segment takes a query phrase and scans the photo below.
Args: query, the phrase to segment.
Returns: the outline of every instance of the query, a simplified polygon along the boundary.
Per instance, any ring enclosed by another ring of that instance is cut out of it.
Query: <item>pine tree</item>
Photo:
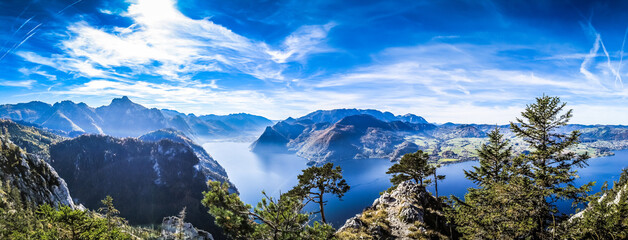
[[[317,203],[319,206],[322,222],[327,223],[325,217],[324,206],[326,203],[323,196],[327,193],[334,195],[341,199],[350,188],[345,179],[343,179],[341,166],[334,167],[332,163],[327,163],[321,167],[313,166],[302,171],[302,174],[298,175],[299,182],[288,194],[305,198],[312,202]]]
[[[321,224],[315,221],[310,227],[308,224],[310,214],[302,212],[305,205],[304,199],[294,194],[280,194],[279,199],[268,196],[264,191],[264,197],[253,210],[250,205],[244,204],[235,193],[229,194],[228,184],[211,181],[208,183],[210,190],[203,193],[205,198],[201,201],[203,205],[210,208],[209,213],[215,217],[216,224],[222,228],[226,235],[233,239],[331,239],[335,231],[329,224]]]
[[[527,105],[522,115],[523,119],[517,118],[515,123],[511,122],[510,126],[514,134],[523,139],[530,147],[530,153],[522,157],[528,168],[523,170],[523,174],[531,179],[534,185],[541,194],[537,196],[538,200],[542,204],[536,207],[542,210],[535,218],[538,224],[533,233],[540,238],[553,236],[556,231],[552,231],[566,216],[558,212],[556,202],[560,200],[570,200],[576,203],[584,202],[593,183],[589,183],[579,187],[574,186],[574,181],[578,176],[575,168],[587,166],[588,154],[576,154],[568,149],[577,145],[580,133],[575,131],[565,134],[558,131],[559,127],[566,126],[572,116],[572,110],[563,111],[567,103],[562,103],[558,97],[544,96],[536,99],[536,103]]]
[[[487,186],[493,183],[498,183],[496,182],[504,183],[508,181],[509,175],[509,169],[512,165],[512,147],[500,132],[499,128],[497,127],[488,134],[488,143],[481,145],[480,149],[477,150],[480,166],[474,166],[472,171],[464,170],[466,177],[475,183],[481,186]]]
[[[227,182],[221,183],[217,181],[209,181],[208,184],[209,190],[204,192],[203,193],[204,197],[202,200],[202,204],[210,209],[208,211],[215,219],[215,223],[222,228],[225,234],[231,239],[248,239],[252,238],[255,231],[255,226],[256,224],[250,215],[251,206],[242,202],[236,193],[229,193],[229,185]]]
[[[628,167],[622,170],[619,180],[615,182],[612,189],[608,189],[608,184],[605,182],[601,192],[591,197],[588,207],[576,215],[566,222],[564,236],[575,239],[628,239],[628,194],[625,192],[628,191]]]
[[[400,161],[389,168],[386,174],[394,174],[390,181],[396,186],[405,181],[409,180],[413,180],[419,185],[423,186],[424,182],[424,178],[426,178],[433,174],[434,168],[428,163],[429,155],[420,150],[414,153],[405,154],[400,160]]]
[[[127,222],[124,219],[118,216],[119,212],[115,207],[113,203],[113,198],[108,195],[104,199],[100,201],[103,207],[99,208],[99,212],[105,215],[107,230],[108,239],[115,239],[121,234],[119,227]]]

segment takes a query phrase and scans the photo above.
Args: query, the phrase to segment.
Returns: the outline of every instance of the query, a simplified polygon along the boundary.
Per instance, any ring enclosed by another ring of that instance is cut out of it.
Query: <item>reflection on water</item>
[[[245,202],[253,205],[262,199],[261,190],[272,196],[278,196],[280,192],[285,192],[291,189],[297,182],[297,175],[307,167],[305,160],[292,154],[257,155],[249,151],[250,143],[232,142],[210,142],[202,146],[225,168],[231,180],[239,189],[241,199]],[[339,163],[343,170],[343,174],[351,188],[340,202],[337,198],[330,198],[326,209],[326,218],[336,227],[341,226],[345,220],[360,212],[366,207],[371,205],[375,198],[379,197],[379,193],[391,186],[389,180],[390,176],[384,173],[393,164],[386,159],[361,159],[346,161]],[[601,184],[605,181],[611,182],[618,179],[621,169],[628,166],[628,150],[617,151],[615,156],[593,159],[589,160],[590,167],[578,170],[581,178],[576,181],[577,186],[589,181],[598,181],[593,190],[599,191]],[[463,170],[469,170],[478,165],[478,162],[464,162],[456,164],[446,165],[440,168],[438,173],[446,176],[445,180],[439,183],[439,194],[443,196],[454,195],[462,199],[468,187],[475,186],[472,182],[465,178]],[[563,204],[559,207],[565,212],[572,212],[567,204]],[[305,209],[312,211],[316,210],[318,206],[309,206]],[[433,186],[427,189],[433,191]]]

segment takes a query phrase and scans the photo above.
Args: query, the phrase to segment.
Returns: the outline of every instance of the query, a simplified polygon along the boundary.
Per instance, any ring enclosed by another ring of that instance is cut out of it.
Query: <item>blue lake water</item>
[[[264,190],[268,195],[276,197],[282,192],[290,190],[297,182],[297,175],[301,173],[301,170],[307,168],[307,161],[292,154],[257,155],[249,151],[250,143],[234,142],[210,142],[202,146],[225,168],[231,180],[239,190],[241,199],[245,202],[254,205],[264,197],[260,191]],[[343,224],[345,220],[362,211],[365,207],[370,206],[380,193],[390,187],[389,176],[385,172],[393,164],[386,159],[363,159],[346,161],[339,163],[343,170],[343,175],[351,187],[341,201],[336,198],[330,198],[325,210],[327,220],[337,227]],[[589,160],[589,167],[579,170],[580,177],[576,182],[577,186],[593,180],[597,182],[594,191],[598,191],[604,181],[608,181],[611,187],[613,181],[617,180],[622,168],[628,167],[628,150],[617,151],[614,156],[598,158]],[[464,162],[455,164],[446,165],[440,168],[438,173],[446,176],[445,180],[439,183],[439,192],[441,196],[455,195],[462,199],[468,187],[474,187],[474,184],[465,178],[463,170],[468,170],[477,165],[477,162]],[[572,212],[568,204],[563,204],[559,206],[563,212]],[[309,206],[305,209],[315,211],[317,206]],[[433,191],[433,186],[427,189]]]

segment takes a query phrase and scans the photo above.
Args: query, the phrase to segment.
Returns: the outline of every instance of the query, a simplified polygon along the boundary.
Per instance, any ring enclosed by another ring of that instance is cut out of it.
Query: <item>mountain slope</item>
[[[65,182],[58,175],[52,167],[43,160],[33,155],[27,153],[9,140],[5,135],[0,135],[0,180],[3,184],[7,183],[19,191],[23,202],[25,202],[36,205],[46,204],[50,204],[54,206],[65,205],[75,208],[75,206]],[[0,190],[0,198],[3,194]]]
[[[264,127],[272,125],[274,123],[268,119],[263,117],[245,113],[236,113],[238,114],[220,115],[215,115],[213,114],[200,116],[199,118],[205,121],[214,120],[220,121],[226,124],[235,129],[241,129],[247,131],[253,131],[263,129]]]
[[[41,117],[45,113],[49,111],[52,106],[49,104],[37,101],[34,101],[26,103],[10,104],[0,105],[0,118],[8,119],[12,119],[18,121],[33,122]]]
[[[521,153],[527,149],[527,143],[513,134],[507,125],[500,126],[485,124],[460,124],[448,123],[440,125],[425,123],[423,118],[410,114],[395,117],[392,113],[370,110],[347,109],[338,109],[334,110],[319,110],[298,118],[289,118],[267,128],[250,147],[256,153],[273,152],[294,152],[312,162],[318,163],[351,159],[376,158],[387,158],[393,161],[398,160],[403,154],[423,150],[429,153],[432,160],[446,162],[477,160],[477,150],[487,139],[487,134],[497,127],[511,142],[516,153]],[[606,125],[585,125],[571,124],[558,129],[558,133],[565,133],[576,130],[580,131],[582,143],[570,150],[579,153],[587,152],[593,157],[611,155],[613,150],[628,149],[628,126]]]
[[[100,206],[100,200],[110,194],[116,201],[116,207],[121,211],[121,216],[129,220],[130,224],[158,224],[166,216],[176,215],[183,207],[187,207],[188,214],[186,219],[196,226],[207,229],[213,226],[210,216],[201,205],[202,191],[206,190],[206,177],[197,167],[200,161],[192,149],[185,144],[163,139],[157,142],[147,142],[132,138],[119,139],[107,136],[95,135],[83,135],[73,139],[57,143],[51,146],[50,151],[52,165],[66,182],[74,197],[88,208],[95,209]]]
[[[98,116],[93,108],[91,108],[84,103],[79,103],[77,104],[71,101],[63,101],[54,104],[51,108],[38,119],[34,123],[50,129],[61,130],[67,132],[88,133],[86,132],[103,134],[104,133],[100,126],[102,125],[102,119]]]
[[[334,109],[332,110],[319,110],[315,111],[297,119],[298,120],[303,120],[308,119],[316,123],[328,122],[329,123],[334,123],[346,117],[354,115],[359,115],[364,114],[372,116],[379,120],[384,121],[402,121],[412,123],[420,123],[424,124],[428,122],[424,118],[412,114],[408,114],[401,116],[400,115],[396,116],[389,112],[382,112],[377,110],[369,109]]]
[[[163,114],[157,108],[149,109],[141,105],[134,103],[127,97],[113,99],[110,105],[99,107],[95,109],[98,114],[103,120],[103,128],[107,134],[114,136],[123,137],[139,136],[145,133],[159,129],[168,127],[168,124]]]
[[[205,151],[205,149],[195,143],[181,132],[179,132],[173,129],[161,129],[146,134],[139,137],[139,139],[143,141],[156,142],[166,139],[179,143],[181,143],[192,149],[199,160],[199,164],[198,167],[206,177],[206,181],[210,180],[224,182],[229,180],[226,172],[224,168]],[[238,192],[233,183],[229,182],[230,185],[234,192]]]
[[[412,149],[405,144],[404,133],[418,133],[433,129],[433,124],[419,124],[397,121],[388,122],[380,120],[371,115],[365,114],[347,116],[332,124],[326,123],[316,123],[308,118],[300,118],[294,121],[282,121],[273,126],[268,128],[252,146],[252,151],[263,152],[270,148],[278,150],[285,150],[294,151],[300,156],[314,162],[319,162],[339,161],[349,159],[374,158],[390,158],[405,154]],[[314,119],[319,121],[321,118]]]
[[[47,160],[49,159],[49,146],[52,144],[63,140],[63,138],[61,137],[41,129],[31,126],[27,126],[8,120],[0,119],[0,134],[8,138],[12,142],[29,153],[33,154],[42,159]]]

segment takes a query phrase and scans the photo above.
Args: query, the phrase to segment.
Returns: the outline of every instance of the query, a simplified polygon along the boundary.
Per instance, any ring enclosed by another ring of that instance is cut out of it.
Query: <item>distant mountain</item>
[[[134,138],[127,138],[121,139],[100,135],[83,135],[76,138],[53,144],[50,149],[51,161],[52,165],[66,182],[76,201],[91,209],[97,209],[100,205],[100,200],[109,194],[113,197],[122,217],[126,218],[132,224],[159,224],[164,217],[175,215],[184,207],[188,207],[186,220],[201,228],[214,230],[211,218],[205,209],[201,206],[202,192],[206,190],[206,177],[201,167],[203,163],[189,145],[184,142],[177,142],[167,139],[163,139],[156,142],[144,141]],[[154,133],[144,137],[155,139],[161,133]]]
[[[77,104],[71,101],[62,101],[55,104],[36,120],[33,122],[47,128],[72,133],[81,133],[86,132],[104,134],[102,127],[103,121],[93,108],[91,108],[84,103],[79,103]]]
[[[36,205],[49,204],[53,206],[66,205],[76,209],[65,182],[48,163],[34,155],[29,154],[19,147],[11,142],[5,133],[0,134],[0,185],[8,184],[12,188],[18,190],[22,199],[25,203]],[[0,192],[0,198],[4,197],[5,193]]]
[[[413,149],[408,147],[403,137],[404,133],[420,133],[433,129],[435,125],[423,123],[413,123],[398,121],[387,122],[367,114],[360,114],[347,116],[332,124],[326,122],[316,123],[310,118],[300,118],[294,121],[282,121],[271,127],[267,128],[257,141],[253,143],[252,150],[256,152],[263,152],[270,148],[274,150],[294,151],[300,156],[314,162],[327,162],[358,158],[389,158],[395,154],[404,154]],[[315,117],[315,121],[334,119]]]
[[[379,120],[384,121],[400,121],[412,123],[424,124],[428,123],[424,118],[412,114],[400,115],[395,116],[395,115],[389,112],[382,112],[377,110],[367,109],[336,109],[332,110],[319,110],[315,111],[297,119],[297,121],[301,121],[307,119],[312,121],[315,123],[324,123],[322,122],[334,123],[348,116],[364,114],[372,116]]]
[[[83,103],[75,103],[71,101],[63,101],[51,105],[40,102],[35,102],[0,105],[0,118],[9,119],[31,123],[63,134],[72,137],[87,133],[105,134],[120,137],[136,137],[149,132],[165,128],[172,128],[183,133],[191,138],[231,138],[243,135],[249,135],[253,132],[257,133],[273,122],[263,117],[242,113],[223,116],[215,115],[207,115],[200,117],[191,114],[187,115],[173,110],[148,108],[133,102],[128,97],[114,98],[109,105],[93,108]]]
[[[47,112],[52,106],[49,104],[37,101],[33,101],[26,103],[10,104],[0,105],[0,118],[17,120],[29,122],[33,122],[40,118],[43,114]]]
[[[477,160],[477,150],[485,141],[489,132],[498,127],[513,145],[515,152],[523,152],[527,145],[522,139],[516,138],[507,125],[498,126],[486,124],[460,124],[448,123],[440,125],[429,124],[421,117],[410,114],[399,116],[375,110],[339,109],[335,110],[319,110],[298,118],[289,118],[267,128],[250,147],[256,153],[273,152],[293,152],[309,161],[317,163],[339,161],[350,159],[377,158],[387,158],[393,161],[400,159],[404,154],[421,150],[429,152],[432,160],[450,162],[472,160]],[[611,150],[628,149],[628,126],[594,125],[574,125],[563,126],[558,132],[564,133],[576,130],[580,131],[582,143],[572,150],[578,152],[587,152],[592,156],[602,156],[612,154]]]
[[[259,116],[249,114],[245,113],[236,113],[238,114],[220,115],[215,115],[213,114],[200,116],[199,118],[205,121],[218,121],[222,122],[235,129],[250,130],[259,130],[261,125],[263,127],[272,125],[273,123],[272,121],[266,118]]]
[[[148,132],[163,128],[170,127],[166,118],[161,111],[155,108],[150,109],[138,104],[134,103],[127,97],[113,99],[110,105],[99,107],[95,109],[98,114],[103,120],[103,128],[108,135],[121,137],[138,136]]]

